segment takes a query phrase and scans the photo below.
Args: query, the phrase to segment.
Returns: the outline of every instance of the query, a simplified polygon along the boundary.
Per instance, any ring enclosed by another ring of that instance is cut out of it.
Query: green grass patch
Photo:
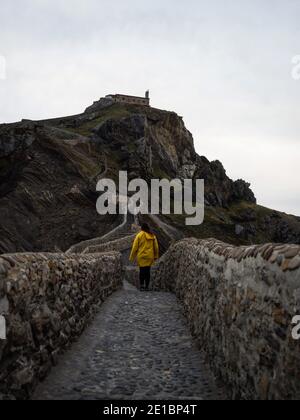
[[[84,122],[79,127],[75,128],[66,128],[70,131],[87,137],[91,134],[93,129],[106,121],[110,119],[114,119],[119,120],[117,119],[125,118],[130,116],[132,111],[130,111],[127,107],[117,104],[110,107],[106,108],[101,111],[97,117],[92,120]]]

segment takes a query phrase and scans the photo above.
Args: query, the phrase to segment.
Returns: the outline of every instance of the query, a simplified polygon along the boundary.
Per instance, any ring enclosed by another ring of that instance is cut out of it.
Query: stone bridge
[[[300,342],[292,339],[292,318],[300,313],[300,246],[269,244],[261,246],[235,247],[213,240],[184,239],[172,245],[153,270],[153,290],[147,294],[136,290],[137,270],[126,263],[134,232],[129,230],[107,240],[94,240],[66,254],[26,254],[4,255],[0,256],[0,313],[6,320],[7,340],[0,341],[0,398],[35,399],[235,399],[300,399]]]

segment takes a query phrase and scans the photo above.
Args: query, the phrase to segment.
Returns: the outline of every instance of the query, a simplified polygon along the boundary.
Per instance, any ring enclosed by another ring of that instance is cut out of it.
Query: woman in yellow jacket
[[[136,237],[132,249],[130,257],[130,261],[133,262],[136,260],[140,268],[140,278],[141,290],[145,290],[148,291],[150,282],[151,274],[151,267],[154,263],[159,257],[159,247],[157,239],[155,235],[151,232],[149,226],[146,224],[142,224],[142,230]]]

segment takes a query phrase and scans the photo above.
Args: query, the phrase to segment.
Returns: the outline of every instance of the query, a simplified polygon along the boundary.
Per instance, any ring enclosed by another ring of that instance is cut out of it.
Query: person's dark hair
[[[141,226],[142,231],[143,231],[147,233],[151,233],[151,230],[148,224],[147,223],[143,223]]]

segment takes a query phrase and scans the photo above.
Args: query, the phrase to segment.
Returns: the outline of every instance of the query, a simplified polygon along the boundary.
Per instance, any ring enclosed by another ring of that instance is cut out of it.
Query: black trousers
[[[140,283],[141,287],[144,287],[149,288],[151,276],[151,267],[140,267]]]

